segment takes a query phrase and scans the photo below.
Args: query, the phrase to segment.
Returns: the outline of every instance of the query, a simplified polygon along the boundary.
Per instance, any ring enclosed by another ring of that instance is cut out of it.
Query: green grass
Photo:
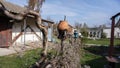
[[[94,44],[105,45],[109,45],[110,43],[110,39],[95,39],[97,40],[87,39],[86,38],[82,39],[83,41],[83,43],[88,44]],[[114,41],[114,45],[120,45],[120,39],[115,39]]]
[[[107,54],[108,48],[107,46],[97,46],[98,45],[110,45],[110,39],[97,39],[95,40],[84,38],[83,37],[82,42],[85,44],[96,44],[96,46],[88,46],[89,47],[84,48],[84,51],[82,52],[84,52],[82,57],[81,60],[82,65],[88,65],[92,67],[90,68],[103,68],[105,67],[103,66],[108,64],[108,62],[105,58],[105,56],[103,56],[99,55],[106,52]],[[114,39],[114,45],[120,45],[120,39]],[[116,68],[120,68],[120,63],[117,63],[116,66]],[[120,52],[120,48],[116,48],[115,51],[118,51],[118,54]]]
[[[1,56],[0,59],[0,68],[28,68],[32,65],[38,60],[39,60],[41,56],[40,55],[42,51],[42,49],[38,48],[39,49],[35,49],[27,51],[21,54],[24,54],[22,56],[17,54],[5,56]],[[56,52],[55,50],[50,50],[48,53],[48,56],[47,56],[49,60],[54,54],[55,56]]]
[[[92,68],[104,68],[104,65],[107,65],[108,63],[106,59],[105,58],[105,57],[98,55],[92,53],[88,51],[84,51],[84,53],[81,59],[81,64],[84,65],[88,65]],[[116,68],[120,68],[120,63],[117,63],[116,66]]]
[[[34,50],[30,50],[23,53],[22,57],[21,57],[17,54],[5,56],[0,57],[0,68],[28,68],[33,64],[39,59],[40,59],[40,54],[42,50],[43,49],[32,49]],[[105,48],[102,48],[98,46],[99,47],[93,46],[95,47],[89,47],[85,49],[81,52],[84,52],[82,53],[82,57],[80,59],[82,60],[80,60],[82,65],[88,65],[92,67],[90,68],[103,68],[104,65],[108,64],[108,63],[105,58],[106,57],[101,56],[101,55],[95,53],[97,53],[101,53],[101,49],[105,49],[106,50]],[[55,54],[57,53],[53,50],[51,50],[48,54],[48,58],[52,57],[50,56]],[[100,41],[102,41],[105,42],[103,41],[107,42],[105,41],[109,39],[104,39],[102,40],[97,40],[97,42]],[[120,64],[119,62],[116,66],[116,68],[120,68]],[[118,39],[116,39],[116,44],[119,44]],[[91,43],[90,41],[94,41],[95,43],[95,40],[89,40],[90,43]],[[101,42],[98,44],[103,43]],[[119,48],[118,50],[120,51]],[[92,52],[96,52],[94,53]]]
[[[4,56],[0,57],[0,68],[29,68],[29,66],[35,63],[38,59],[39,57],[40,59],[39,53],[40,55],[41,49],[35,49],[33,50],[32,50],[25,52],[23,56],[21,57],[18,55],[12,55]]]
[[[103,68],[104,65],[108,63],[104,60],[106,59],[98,55],[93,54],[89,52],[87,52],[82,56],[81,61],[82,65],[88,65],[92,68]]]

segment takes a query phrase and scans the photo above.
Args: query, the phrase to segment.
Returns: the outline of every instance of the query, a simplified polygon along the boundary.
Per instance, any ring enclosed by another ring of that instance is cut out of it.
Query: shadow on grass
[[[88,46],[90,47],[86,47],[84,48],[85,52],[82,58],[82,62],[83,60],[82,64],[84,65],[88,65],[92,68],[103,68],[105,67],[103,66],[108,64],[108,62],[105,57],[107,54],[108,56],[108,50],[109,50],[108,46]],[[115,53],[113,53],[117,56],[120,56],[119,53],[120,55],[120,47],[115,47]],[[116,66],[116,68],[120,68],[120,63],[117,63]]]
[[[88,65],[92,68],[104,68],[104,66],[109,64],[109,62],[103,57],[99,57],[101,58],[98,58],[86,61],[85,64],[86,65]],[[116,63],[116,68],[120,68],[120,63]]]
[[[107,46],[88,46],[90,47],[85,47],[84,49],[91,53],[95,54],[96,55],[104,56],[108,55],[109,47]],[[119,56],[120,56],[120,46],[114,46],[114,55]]]
[[[109,49],[108,50],[108,46],[92,46],[88,47],[85,47],[84,49],[91,53],[98,55],[102,55],[107,54]]]

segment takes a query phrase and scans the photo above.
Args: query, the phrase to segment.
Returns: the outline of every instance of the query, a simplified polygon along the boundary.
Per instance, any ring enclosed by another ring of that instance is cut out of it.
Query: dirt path
[[[12,49],[6,48],[0,48],[0,56],[3,56],[15,53],[17,52]]]
[[[11,46],[8,48],[0,48],[0,56],[4,56],[17,53],[19,52],[19,53],[23,51],[34,49],[38,48],[42,48],[42,42],[31,42],[33,43],[28,43],[25,45],[17,43],[19,44],[15,44]],[[48,48],[50,49],[55,47],[51,46],[54,44],[50,42],[48,42]]]
[[[38,43],[39,42],[35,42],[33,43],[27,43],[26,45],[20,44],[15,44],[11,46],[8,48],[0,48],[0,56],[3,56],[13,54],[24,51],[33,49],[37,48],[41,48],[42,46],[40,42]]]

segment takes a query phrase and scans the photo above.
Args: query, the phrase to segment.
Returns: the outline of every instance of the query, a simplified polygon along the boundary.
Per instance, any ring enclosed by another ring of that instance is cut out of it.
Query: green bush
[[[101,38],[106,38],[106,33],[101,32],[103,33],[101,33]]]

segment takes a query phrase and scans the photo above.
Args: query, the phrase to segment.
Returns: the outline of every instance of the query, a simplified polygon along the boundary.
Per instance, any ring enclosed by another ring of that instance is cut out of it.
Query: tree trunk
[[[20,21],[24,19],[26,17],[23,15],[17,15],[13,14],[10,12],[6,10],[4,10],[4,14],[13,19]]]

